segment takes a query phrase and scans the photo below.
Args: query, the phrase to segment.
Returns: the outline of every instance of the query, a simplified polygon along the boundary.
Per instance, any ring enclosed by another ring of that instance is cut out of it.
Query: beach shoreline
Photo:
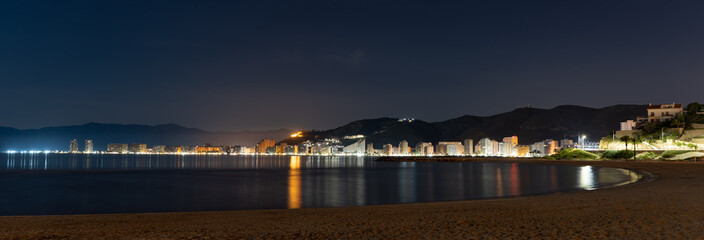
[[[634,184],[595,190],[520,197],[353,207],[317,208],[285,210],[255,210],[202,212],[74,215],[40,216],[12,216],[0,217],[0,238],[5,239],[249,239],[257,238],[282,239],[310,238],[343,239],[379,238],[575,238],[603,239],[607,238],[630,239],[657,238],[700,238],[704,236],[704,162],[592,161],[529,159],[471,158],[431,158],[435,161],[493,161],[527,163],[581,165],[621,168],[654,174]],[[383,159],[379,161],[419,161],[411,158]]]

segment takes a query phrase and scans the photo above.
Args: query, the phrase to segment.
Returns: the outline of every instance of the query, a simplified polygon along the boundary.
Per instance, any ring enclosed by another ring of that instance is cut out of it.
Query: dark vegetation
[[[282,141],[291,144],[296,144],[307,140],[311,140],[334,137],[338,138],[360,134],[366,136],[366,142],[374,144],[377,148],[384,144],[396,144],[405,139],[412,146],[419,142],[458,141],[465,139],[473,139],[476,144],[480,138],[487,137],[496,140],[500,140],[504,137],[515,135],[519,137],[519,144],[529,144],[547,139],[561,140],[565,138],[576,139],[578,135],[585,134],[591,139],[596,140],[611,133],[613,129],[618,127],[621,121],[646,114],[646,107],[642,105],[616,105],[599,109],[569,105],[549,109],[527,108],[519,108],[510,112],[484,117],[472,116],[468,115],[440,122],[427,122],[420,120],[409,122],[400,122],[393,118],[384,118],[360,120],[334,129],[319,131],[313,130],[304,132],[303,137],[293,138],[288,138]]]

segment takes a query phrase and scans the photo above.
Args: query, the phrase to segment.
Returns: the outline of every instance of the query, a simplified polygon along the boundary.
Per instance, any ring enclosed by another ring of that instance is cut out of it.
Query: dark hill
[[[503,137],[517,135],[519,140],[519,144],[528,144],[547,139],[561,140],[565,138],[576,139],[579,134],[586,134],[589,140],[596,140],[611,133],[619,128],[619,123],[626,120],[645,115],[645,105],[616,105],[598,109],[571,105],[563,105],[551,109],[521,108],[508,112],[486,117],[471,116],[467,115],[445,121],[432,123],[417,120],[412,122],[399,122],[398,119],[390,118],[368,119],[354,122],[331,130],[306,132],[303,138],[289,139],[283,140],[290,144],[317,138],[340,137],[361,134],[367,136],[367,142],[374,143],[377,148],[384,144],[396,144],[405,139],[412,146],[421,141],[431,142],[446,141],[460,141],[464,139],[474,139],[475,143],[481,138],[487,137],[500,141]]]
[[[150,146],[157,145],[202,145],[208,143],[216,145],[240,145],[251,146],[263,138],[283,139],[290,134],[291,130],[284,129],[265,131],[219,132],[210,132],[194,128],[189,128],[174,124],[164,124],[155,126],[131,124],[127,125],[117,124],[88,123],[83,125],[73,126],[49,127],[37,129],[21,130],[4,127],[0,127],[0,150],[18,149],[23,150],[67,150],[71,139],[77,139],[82,149],[84,139],[93,139],[95,150],[105,150],[108,143],[145,143]]]

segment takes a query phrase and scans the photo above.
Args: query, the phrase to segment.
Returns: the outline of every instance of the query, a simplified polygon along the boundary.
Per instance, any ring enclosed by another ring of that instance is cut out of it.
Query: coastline
[[[305,238],[348,239],[371,238],[588,238],[596,239],[691,238],[704,237],[704,163],[699,162],[597,161],[480,158],[476,159],[432,157],[432,161],[496,161],[548,164],[586,165],[621,168],[652,173],[657,179],[622,186],[594,190],[521,197],[355,207],[321,208],[286,210],[257,210],[204,212],[121,214],[0,217],[0,239],[43,239],[47,238],[94,239],[178,239],[267,238],[284,239]],[[378,160],[415,161],[420,159],[395,159]]]

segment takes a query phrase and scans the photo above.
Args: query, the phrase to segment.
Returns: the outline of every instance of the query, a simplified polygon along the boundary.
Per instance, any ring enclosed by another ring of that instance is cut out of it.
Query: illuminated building
[[[498,156],[499,154],[499,149],[498,147],[499,143],[497,141],[493,140],[491,140],[492,150],[493,151],[489,154],[492,156]]]
[[[529,146],[521,145],[516,147],[516,156],[521,157],[525,157],[529,156],[530,151],[530,147]]]
[[[207,145],[205,146],[196,146],[194,150],[195,153],[203,154],[204,153],[222,153],[223,151],[222,147]]]
[[[190,146],[181,146],[180,149],[180,153],[186,154],[190,154],[195,153],[195,151],[196,147]]]
[[[296,145],[286,145],[288,146],[284,147],[284,153],[287,154],[298,154],[298,149],[300,148]]]
[[[147,152],[147,146],[146,144],[138,143],[130,143],[128,146],[128,152],[135,153],[142,153]]]
[[[676,116],[684,112],[683,111],[682,104],[671,103],[673,104],[669,104],[655,105],[650,104],[647,106],[648,118],[648,122],[657,123],[673,119]]]
[[[152,147],[152,152],[157,153],[164,153],[165,151],[166,146],[162,145],[156,145]]]
[[[112,143],[107,145],[107,152],[116,153],[127,153],[128,151],[128,144],[114,143]]]
[[[442,155],[460,155],[464,154],[464,147],[461,142],[439,142],[438,145],[437,150],[437,154]]]
[[[243,154],[253,154],[255,153],[255,149],[250,147],[242,147],[241,152]]]
[[[505,137],[503,138],[503,142],[511,143],[514,146],[518,145],[518,137],[516,136],[511,136],[509,137]]]
[[[559,143],[560,148],[565,149],[570,148],[574,148],[575,146],[574,141],[571,139],[562,139],[564,140],[560,140],[560,145]]]
[[[385,155],[393,155],[393,146],[390,144],[387,144],[383,145],[383,150],[382,154]]]
[[[312,154],[317,154],[324,155],[331,154],[332,152],[332,150],[330,146],[315,146],[311,147]]]
[[[369,155],[373,155],[375,152],[373,145],[373,143],[369,143],[368,145],[367,143],[366,150],[367,154]]]
[[[507,137],[503,138],[503,147],[499,152],[500,155],[507,156],[515,156],[514,152],[518,142],[517,137],[518,136],[510,136],[512,137]]]
[[[167,153],[181,153],[181,149],[182,150],[180,146],[165,146],[164,148],[164,152]]]
[[[432,144],[433,143],[425,142],[421,142],[417,144],[416,145],[416,154],[421,155],[430,155],[434,154],[434,148]]]
[[[275,143],[276,142],[272,139],[264,139],[257,143],[255,149],[256,149],[256,153],[267,153],[267,148],[274,147]]]
[[[275,154],[284,154],[286,150],[286,147],[289,146],[285,143],[280,143],[280,144],[275,146]]]
[[[77,153],[79,152],[78,148],[78,144],[76,139],[72,139],[70,143],[70,145],[69,152],[73,153]]]
[[[366,152],[365,150],[366,144],[365,139],[361,139],[354,143],[343,148],[343,152],[346,154],[357,154],[362,155]]]
[[[530,145],[530,152],[531,156],[535,157],[544,156],[545,146],[544,142],[536,142]]]
[[[464,149],[464,154],[466,155],[470,155],[474,153],[474,149],[473,148],[474,146],[473,139],[466,139],[463,141]]]
[[[480,151],[480,155],[487,156],[493,155],[493,145],[492,142],[494,141],[488,138],[482,138],[481,140],[480,138],[479,144],[481,145],[481,149],[477,149]]]
[[[85,140],[84,145],[84,152],[87,153],[92,153],[93,151],[93,144],[92,140],[88,139],[89,140]]]
[[[537,142],[531,145],[530,148],[530,154],[534,155],[535,156],[547,156],[555,154],[558,148],[558,142],[554,140],[548,139],[541,142]]]
[[[555,154],[558,149],[558,142],[554,140],[549,139],[545,141],[545,154],[547,155],[551,155]]]
[[[628,121],[621,122],[620,125],[620,129],[621,131],[625,131],[632,130],[636,128],[636,122],[633,120],[626,120]]]
[[[402,140],[399,145],[399,154],[404,155],[406,155],[410,153],[410,148],[409,150],[408,142],[406,140]]]

